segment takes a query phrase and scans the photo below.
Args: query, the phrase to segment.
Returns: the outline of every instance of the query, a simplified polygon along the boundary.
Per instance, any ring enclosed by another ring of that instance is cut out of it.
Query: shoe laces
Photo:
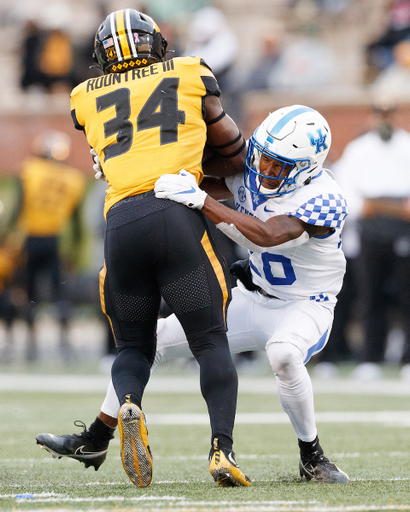
[[[316,452],[305,458],[306,457],[302,457],[302,463],[305,468],[315,468],[320,465],[320,466],[325,467],[333,471],[338,471],[338,469],[324,454],[319,452]]]
[[[310,465],[314,467],[319,463],[323,464],[330,463],[329,459],[324,455],[322,451],[317,450],[317,451],[307,455],[305,454],[301,454],[301,459],[304,466]]]
[[[83,438],[88,439],[90,438],[88,429],[87,429],[86,425],[83,421],[79,420],[75,420],[74,423],[75,426],[80,428],[84,428],[82,432],[78,434],[73,434],[76,435]]]

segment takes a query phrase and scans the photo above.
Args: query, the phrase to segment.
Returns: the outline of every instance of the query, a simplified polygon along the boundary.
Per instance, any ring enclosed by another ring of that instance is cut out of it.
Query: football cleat
[[[312,454],[308,456],[301,454],[299,465],[300,474],[301,478],[305,477],[308,480],[315,479],[323,483],[335,483],[344,484],[350,482],[348,475],[342,471],[326,457],[325,457],[320,446],[319,449]]]
[[[83,427],[83,431],[79,434],[65,435],[60,436],[47,433],[38,434],[36,437],[37,444],[39,444],[55,458],[69,457],[79,461],[84,464],[86,468],[93,466],[96,472],[106,458],[108,447],[108,442],[105,446],[98,445],[93,441],[93,437],[89,432],[83,422],[75,420],[74,425]]]
[[[210,473],[216,482],[222,487],[251,486],[251,481],[247,476],[243,474],[235,460],[235,456],[234,452],[225,453],[219,446],[219,442],[218,438],[214,438],[213,444],[209,456],[209,469]]]
[[[118,424],[120,432],[121,458],[124,469],[131,481],[138,487],[146,487],[151,483],[153,469],[151,452],[148,442],[148,432],[145,423],[145,417],[140,408],[136,405],[132,403],[128,400],[122,406],[119,412],[118,420]]]

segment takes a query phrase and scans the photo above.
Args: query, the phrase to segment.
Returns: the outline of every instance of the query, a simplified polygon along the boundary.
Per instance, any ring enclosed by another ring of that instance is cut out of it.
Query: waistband
[[[276,299],[280,299],[278,297],[268,294],[265,290],[260,287],[261,286],[256,285],[256,291],[257,291],[264,296],[268,298]]]
[[[132,202],[138,201],[145,198],[150,197],[155,195],[155,194],[154,190],[150,190],[150,191],[135,195],[127,197],[119,201],[112,206],[109,210],[110,211],[122,205]]]

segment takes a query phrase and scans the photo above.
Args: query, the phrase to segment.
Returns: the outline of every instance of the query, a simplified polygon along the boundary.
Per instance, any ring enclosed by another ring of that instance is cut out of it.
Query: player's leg
[[[118,416],[118,423],[120,432],[121,456],[125,471],[133,483],[141,488],[150,485],[152,475],[152,458],[148,441],[146,422],[142,409],[142,400],[144,391],[149,379],[156,348],[156,326],[161,297],[157,281],[157,269],[162,263],[165,236],[164,213],[155,209],[157,200],[153,194],[151,197],[134,198],[108,213],[105,246],[106,276],[102,283],[103,289],[102,303],[112,326],[118,350],[118,354],[112,366],[112,383],[121,406]]]
[[[41,238],[35,237],[27,237],[25,245],[27,260],[26,269],[27,291],[27,303],[25,307],[25,314],[28,330],[28,334],[26,352],[26,356],[27,360],[36,360],[38,356],[38,349],[35,328],[35,320],[38,306],[37,287],[37,277],[43,266],[41,258]]]
[[[250,485],[250,481],[241,472],[237,465],[229,462],[229,455],[233,458],[232,446],[237,394],[237,373],[229,349],[226,333],[226,313],[230,298],[230,289],[227,270],[223,258],[216,249],[207,228],[207,224],[201,212],[176,205],[167,224],[167,233],[173,243],[173,251],[169,250],[167,256],[162,263],[158,276],[162,296],[180,322],[188,340],[190,349],[199,364],[201,392],[207,404],[210,419],[212,434],[211,463],[213,476],[220,485]],[[213,468],[212,461],[216,456],[223,462],[223,466]],[[184,225],[184,231],[179,227]]]
[[[147,440],[145,422],[141,409],[142,395],[148,379],[155,351],[155,331],[160,299],[155,277],[151,277],[149,265],[155,265],[155,255],[144,253],[141,248],[148,249],[160,246],[159,240],[150,241],[145,235],[140,240],[140,231],[131,227],[135,220],[148,218],[141,209],[147,201],[142,201],[138,206],[133,202],[125,210],[120,206],[114,209],[115,215],[118,211],[118,220],[109,216],[106,244],[105,258],[109,268],[105,265],[100,274],[100,291],[102,308],[109,318],[114,331],[120,359],[113,368],[113,377],[115,388],[110,385],[110,391],[115,397],[116,418],[112,418],[101,412],[91,426],[81,434],[54,436],[50,434],[39,434],[36,438],[38,443],[57,456],[68,456],[85,463],[86,467],[93,465],[96,470],[105,459],[109,441],[113,436],[119,410],[119,405],[123,405],[120,428],[123,464],[129,477],[137,486],[145,486],[149,484],[152,470],[152,461]],[[125,452],[130,453],[129,447],[133,442],[138,449],[136,458],[131,454],[124,463]],[[86,455],[79,449],[83,443],[87,438]],[[147,233],[156,233],[155,226],[150,225],[147,229]],[[128,399],[137,403],[125,404]],[[125,264],[131,260],[133,264]]]
[[[266,335],[253,330],[253,313],[254,301],[252,297],[252,292],[243,291],[239,286],[232,289],[232,299],[227,312],[227,325],[228,329],[227,333],[229,348],[231,353],[238,353],[248,351],[265,351]],[[179,358],[186,358],[193,357],[183,329],[174,313],[167,318],[158,320],[157,331],[157,349],[155,357],[154,367],[165,362]]]
[[[262,331],[253,329],[254,294],[235,287],[232,291],[232,300],[229,306],[227,316],[227,323],[228,329],[227,333],[229,346],[231,353],[237,353],[245,351],[256,350],[260,351],[265,350],[267,335]],[[166,318],[157,320],[157,348],[153,368],[159,364],[179,358],[194,358],[183,329],[175,313]],[[101,411],[105,422],[109,418],[110,426],[115,426],[120,406],[114,389],[110,381]]]
[[[232,292],[233,299],[228,309],[227,321],[228,325],[228,339],[231,352],[238,352],[252,350],[264,350],[267,337],[259,331],[253,331],[254,294],[235,287]],[[183,328],[174,313],[167,318],[159,320],[157,328],[157,350],[155,360],[155,365],[180,357],[194,357],[190,349]],[[117,425],[117,418],[121,406],[111,380],[97,420],[88,429],[103,446],[107,447],[109,441],[113,436],[113,430]],[[82,462],[85,462],[75,454],[75,450],[70,451],[71,447],[75,447],[82,440],[76,433],[71,436],[53,436],[47,439],[48,443],[57,455],[63,455],[70,454]],[[94,451],[97,462],[101,460],[99,446],[95,446]],[[86,462],[86,467],[93,464],[91,453],[93,448],[89,447],[90,458]],[[49,436],[49,434],[42,434],[39,436]],[[93,466],[98,469],[98,465]],[[68,443],[70,447],[66,447]]]
[[[300,464],[300,474],[309,480],[313,478],[323,482],[332,483],[345,483],[349,481],[348,477],[324,456],[323,451],[319,443],[315,421],[313,391],[310,377],[305,366],[310,357],[321,350],[325,345],[329,336],[333,317],[331,311],[313,302],[303,301],[294,301],[276,311],[277,321],[272,335],[266,345],[266,352],[277,381],[279,398],[283,410],[287,413],[298,438],[301,457]]]

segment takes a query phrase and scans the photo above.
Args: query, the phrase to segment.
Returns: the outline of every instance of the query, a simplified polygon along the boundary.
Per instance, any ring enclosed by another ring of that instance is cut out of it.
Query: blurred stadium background
[[[106,13],[129,6],[151,14],[173,46],[183,52],[196,11],[212,5],[225,15],[224,31],[231,30],[237,41],[223,90],[225,109],[235,118],[247,138],[267,113],[281,106],[297,103],[315,107],[328,119],[334,137],[328,167],[339,158],[346,144],[368,128],[374,103],[398,103],[397,124],[410,130],[410,86],[388,95],[376,87],[384,63],[369,60],[369,45],[382,37],[392,25],[391,8],[395,3],[397,30],[410,33],[410,1],[367,0],[0,0],[0,234],[5,232],[16,198],[15,181],[38,133],[51,128],[67,132],[72,140],[72,152],[68,163],[82,171],[89,178],[82,216],[87,235],[75,263],[69,259],[69,232],[63,236],[62,248],[67,295],[74,306],[69,335],[74,354],[70,361],[62,361],[57,340],[59,333],[53,306],[45,301],[38,315],[39,360],[28,363],[25,359],[28,330],[21,316],[14,322],[11,348],[5,323],[0,323],[0,434],[0,510],[48,508],[63,509],[135,509],[226,510],[354,511],[373,510],[409,510],[409,412],[410,380],[398,382],[398,365],[384,367],[385,381],[359,384],[348,379],[352,366],[341,367],[338,380],[313,380],[320,435],[330,455],[353,478],[349,488],[299,483],[297,468],[298,458],[296,440],[277,399],[275,381],[264,355],[248,366],[239,364],[240,388],[235,442],[241,464],[255,480],[250,489],[221,491],[209,478],[206,459],[209,431],[195,364],[180,361],[157,368],[147,388],[146,409],[156,464],[154,483],[146,490],[133,487],[120,465],[118,437],[113,441],[106,464],[97,474],[72,460],[54,460],[33,442],[37,432],[72,433],[74,418],[92,422],[105,393],[110,361],[103,358],[107,353],[107,326],[99,306],[98,271],[102,261],[101,200],[105,185],[95,181],[85,137],[73,128],[69,110],[69,94],[72,83],[61,82],[48,91],[39,84],[23,87],[24,48],[33,50],[33,43],[26,39],[33,27],[44,33],[61,29],[72,43],[74,81],[98,75],[90,68],[93,34]],[[279,54],[288,55],[288,82],[271,79],[270,86],[258,90],[252,79],[262,76],[270,64],[268,52],[279,48]],[[355,322],[349,332],[350,342],[357,347],[361,342],[360,324]],[[17,282],[12,285],[12,296],[17,305],[25,302],[24,290]],[[222,251],[233,251],[221,234]],[[394,346],[389,359],[398,362]],[[49,283],[43,282],[45,298]],[[242,256],[238,248],[232,257]]]
[[[410,129],[410,87],[389,96],[374,87],[383,65],[369,59],[369,45],[383,36],[394,21],[404,35],[410,26],[410,2],[396,0],[396,19],[391,18],[391,0],[214,0],[128,0],[0,0],[0,72],[1,78],[0,111],[0,198],[2,205],[0,230],[4,231],[15,202],[14,177],[19,174],[23,160],[31,153],[33,140],[39,132],[52,128],[67,132],[72,139],[72,153],[68,163],[88,175],[88,189],[83,211],[83,220],[87,230],[87,238],[76,266],[67,262],[65,271],[68,295],[76,307],[71,331],[74,346],[78,346],[83,355],[100,358],[105,352],[105,323],[99,311],[97,279],[102,257],[102,239],[96,228],[96,219],[100,218],[97,186],[91,169],[92,163],[84,136],[73,128],[69,110],[69,93],[74,82],[99,75],[97,70],[90,69],[93,34],[107,13],[119,8],[130,7],[144,11],[153,16],[169,40],[170,47],[181,53],[189,39],[195,12],[206,7],[216,7],[225,17],[225,25],[219,30],[232,32],[237,42],[222,91],[226,109],[236,120],[247,138],[268,112],[281,106],[295,103],[306,104],[318,109],[328,120],[333,132],[333,142],[328,164],[338,159],[347,143],[365,130],[375,102],[397,102],[400,106],[397,115],[397,125]],[[23,86],[22,81],[26,65],[24,52],[34,48],[27,37],[34,26],[44,32],[59,30],[67,35],[72,45],[72,77],[47,89],[38,84]],[[279,83],[271,77],[270,85],[261,90],[253,86],[253,78],[258,77],[261,69],[270,65],[267,55],[269,44],[280,54],[288,54],[287,71],[295,79]],[[52,310],[45,305],[40,325],[44,352],[51,356],[54,337],[52,329]],[[17,322],[14,328],[17,354],[23,349],[25,333],[24,324]],[[0,332],[0,346],[5,344],[6,331],[2,328]],[[360,332],[353,335],[354,341],[360,342]]]
[[[20,85],[22,71],[22,48],[27,20],[35,20],[42,27],[49,29],[59,28],[67,32],[73,43],[76,66],[82,66],[80,75],[84,79],[84,62],[94,34],[105,13],[125,6],[148,11],[162,27],[170,42],[171,48],[186,38],[193,12],[206,5],[214,5],[225,14],[227,23],[237,37],[239,47],[233,58],[232,72],[237,84],[251,71],[255,63],[263,59],[263,38],[269,33],[280,38],[282,48],[302,38],[314,38],[331,51],[331,74],[322,79],[317,72],[316,81],[296,87],[278,88],[261,92],[245,91],[241,104],[240,122],[247,137],[268,112],[285,104],[298,103],[307,104],[320,109],[330,122],[334,135],[331,158],[336,160],[347,142],[353,138],[363,124],[363,115],[374,100],[371,84],[374,74],[366,61],[366,46],[383,34],[389,25],[388,7],[391,0],[255,0],[251,2],[240,0],[217,0],[213,2],[202,0],[152,0],[144,2],[135,1],[83,0],[19,0],[12,2],[0,0],[0,42],[2,50],[0,55],[1,83],[0,109],[1,117],[1,153],[0,172],[5,175],[19,171],[21,160],[31,149],[30,145],[33,135],[45,127],[54,127],[67,130],[74,139],[72,164],[89,171],[89,156],[82,135],[74,132],[69,114],[69,103],[66,91],[47,95],[42,90],[23,91]],[[303,73],[299,67],[306,66],[305,57],[302,53],[293,64],[295,75]],[[312,53],[310,64],[321,59],[322,55]],[[408,115],[403,115],[402,123],[407,124]],[[226,91],[223,100],[230,101]],[[90,76],[95,76],[95,71],[90,71]]]

